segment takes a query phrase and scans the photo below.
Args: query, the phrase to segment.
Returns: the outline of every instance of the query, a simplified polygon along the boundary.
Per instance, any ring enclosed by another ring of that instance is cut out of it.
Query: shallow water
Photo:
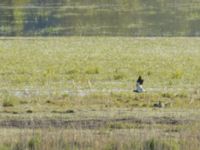
[[[46,36],[51,35],[104,35],[115,36],[119,35],[126,36],[186,36],[184,35],[193,36],[200,36],[200,1],[196,0],[169,0],[165,1],[145,0],[108,0],[88,0],[84,1],[80,0],[53,0],[49,1],[33,0],[25,0],[21,1],[11,0],[1,0],[0,5],[0,35],[6,36],[13,35],[25,35],[27,36],[42,35]]]

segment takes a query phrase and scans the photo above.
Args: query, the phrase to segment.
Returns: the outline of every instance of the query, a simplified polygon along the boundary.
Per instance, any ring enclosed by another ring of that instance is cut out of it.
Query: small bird
[[[137,81],[136,84],[136,89],[133,91],[138,93],[145,92],[145,89],[144,91],[142,84],[143,86],[144,81],[141,76],[139,76]]]

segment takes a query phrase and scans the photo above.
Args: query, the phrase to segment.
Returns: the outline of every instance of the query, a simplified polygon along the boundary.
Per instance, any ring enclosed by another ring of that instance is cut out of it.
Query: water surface
[[[0,36],[30,36],[67,35],[67,36],[74,35],[88,35],[86,36],[95,35],[118,36],[200,36],[200,0],[121,0],[0,0]]]

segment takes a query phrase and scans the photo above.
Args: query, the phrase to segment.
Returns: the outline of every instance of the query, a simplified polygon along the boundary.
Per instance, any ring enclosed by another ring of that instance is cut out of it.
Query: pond
[[[96,36],[100,35],[107,36],[200,36],[200,0],[120,0],[47,0],[1,0],[0,5],[0,36],[70,36],[74,35],[81,36]]]

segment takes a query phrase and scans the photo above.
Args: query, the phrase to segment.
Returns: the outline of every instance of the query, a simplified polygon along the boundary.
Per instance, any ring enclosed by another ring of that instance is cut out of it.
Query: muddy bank
[[[30,120],[32,119],[21,120],[17,119],[5,120],[0,120],[0,127],[3,128],[21,128],[19,129],[26,128],[74,128],[89,129],[93,129],[103,127],[105,127],[110,124],[115,123],[121,123],[140,124],[165,124],[172,125],[187,124],[195,122],[195,120],[189,120],[179,119],[167,117],[157,117],[145,118],[127,117],[129,118],[125,118],[105,119],[87,119],[79,120],[51,119],[36,119]]]

